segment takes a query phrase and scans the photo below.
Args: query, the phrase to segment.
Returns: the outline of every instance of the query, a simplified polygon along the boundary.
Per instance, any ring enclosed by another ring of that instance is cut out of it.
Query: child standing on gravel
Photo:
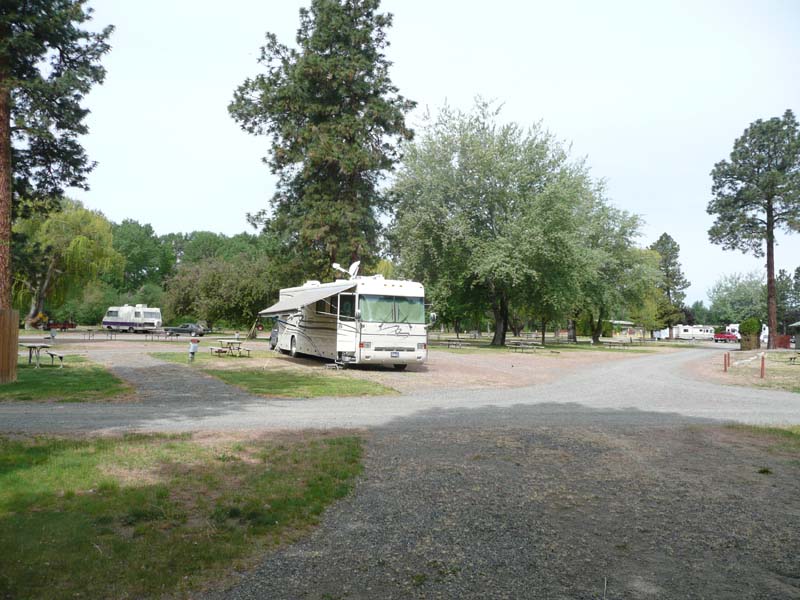
[[[191,338],[189,346],[189,361],[190,363],[194,361],[195,355],[198,349],[199,345],[199,339],[195,338]]]

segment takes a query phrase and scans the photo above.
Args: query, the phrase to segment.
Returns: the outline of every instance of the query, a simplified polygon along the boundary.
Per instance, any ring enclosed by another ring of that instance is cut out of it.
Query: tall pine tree
[[[718,161],[711,173],[713,181],[712,191],[714,195],[707,208],[709,214],[716,215],[716,219],[709,231],[710,240],[726,249],[736,249],[762,257],[766,253],[767,285],[767,309],[769,332],[768,348],[774,349],[777,330],[777,296],[775,270],[775,231],[780,230],[800,232],[800,127],[792,111],[787,109],[782,118],[777,117],[764,121],[760,119],[751,124],[735,142],[729,160]]]
[[[679,260],[680,247],[674,239],[665,232],[649,247],[660,255],[659,268],[661,275],[661,280],[658,286],[662,293],[662,297],[658,303],[658,318],[669,327],[669,337],[672,338],[672,326],[681,321],[684,316],[682,308],[685,300],[685,295],[684,291],[690,284],[683,274]]]
[[[252,224],[264,226],[282,239],[286,252],[283,258],[290,260],[296,273],[321,278],[331,275],[330,264],[335,261],[373,260],[376,256],[379,231],[378,211],[382,208],[379,180],[398,160],[398,142],[413,137],[404,116],[415,104],[402,97],[389,78],[389,66],[383,50],[388,46],[385,30],[391,26],[392,15],[378,13],[379,0],[313,0],[310,9],[301,9],[296,49],[281,45],[274,34],[268,33],[259,61],[267,71],[245,81],[236,91],[228,111],[247,133],[270,136],[271,154],[265,161],[280,180],[270,208],[249,217]]]

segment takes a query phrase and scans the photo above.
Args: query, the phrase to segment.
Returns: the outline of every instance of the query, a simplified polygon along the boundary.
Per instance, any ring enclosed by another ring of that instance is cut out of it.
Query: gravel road
[[[140,392],[136,402],[97,404],[69,404],[5,403],[0,405],[0,429],[7,431],[56,432],[135,430],[159,431],[296,429],[317,428],[354,428],[382,426],[396,419],[423,413],[434,419],[454,410],[550,403],[573,404],[588,408],[629,409],[631,419],[637,410],[758,424],[800,422],[800,394],[726,386],[692,379],[685,374],[687,365],[715,350],[696,350],[666,354],[636,355],[624,360],[593,365],[560,380],[531,387],[473,390],[443,389],[399,396],[353,398],[275,399],[253,396],[182,366],[163,363],[144,354],[121,350],[116,353],[105,351],[96,358],[111,365],[117,374],[136,385]]]

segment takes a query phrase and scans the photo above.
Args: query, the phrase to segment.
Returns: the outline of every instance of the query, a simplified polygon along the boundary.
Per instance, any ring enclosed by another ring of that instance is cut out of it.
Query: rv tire
[[[134,333],[135,331],[133,327],[129,327],[127,331],[129,332],[127,333]]]
[[[395,370],[402,371],[406,369],[408,365],[406,364],[394,364],[394,366]]]
[[[290,353],[291,357],[295,358],[297,355],[297,348],[296,339],[293,335],[291,338],[290,345]]]

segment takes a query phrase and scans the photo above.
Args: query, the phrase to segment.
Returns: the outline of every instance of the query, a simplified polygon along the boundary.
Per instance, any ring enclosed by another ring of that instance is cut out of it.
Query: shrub
[[[739,326],[739,331],[741,335],[760,334],[761,330],[761,323],[759,319],[755,317],[751,317],[742,321]]]

